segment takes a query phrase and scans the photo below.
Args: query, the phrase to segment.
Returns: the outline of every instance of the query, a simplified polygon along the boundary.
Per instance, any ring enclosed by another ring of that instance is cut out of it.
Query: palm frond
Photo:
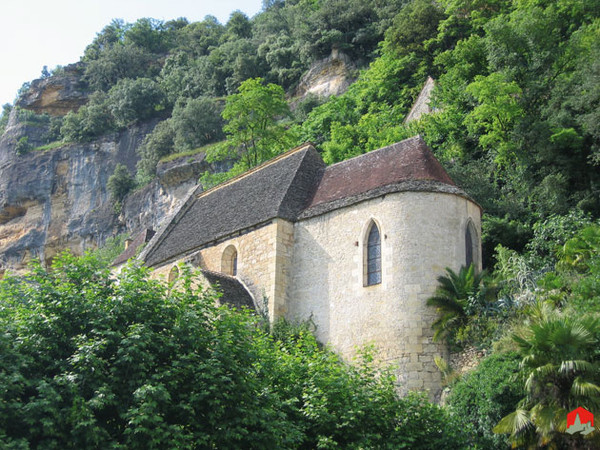
[[[585,380],[580,377],[576,377],[571,387],[571,393],[576,396],[592,399],[596,396],[596,403],[599,399],[600,393],[600,386],[594,383]]]
[[[595,371],[598,368],[592,363],[587,361],[581,360],[568,360],[566,361],[562,361],[559,372],[564,375],[570,374],[575,372],[580,373],[587,373]]]
[[[533,426],[529,416],[528,410],[518,409],[517,410],[509,414],[500,420],[500,421],[493,429],[493,433],[499,434],[508,433],[512,435],[516,435],[524,431],[528,428]]]

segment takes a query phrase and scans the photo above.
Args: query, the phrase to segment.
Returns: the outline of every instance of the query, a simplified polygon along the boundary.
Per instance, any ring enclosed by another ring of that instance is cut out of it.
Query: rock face
[[[300,81],[295,95],[301,98],[311,94],[321,97],[327,97],[345,92],[354,79],[352,72],[356,69],[352,61],[346,54],[334,49],[329,57],[314,63]]]
[[[411,109],[409,113],[404,120],[404,123],[407,124],[413,121],[420,119],[421,116],[432,113],[434,110],[430,105],[432,93],[435,86],[435,81],[430,77],[428,77],[420,93]]]
[[[34,111],[38,114],[46,113],[55,116],[61,116],[65,115],[70,111],[76,111],[87,102],[88,96],[85,90],[85,84],[82,80],[83,69],[81,64],[77,63],[64,67],[60,74],[45,78],[34,80],[31,84],[29,90],[25,93],[21,95],[15,106]]]
[[[169,215],[190,188],[196,184],[198,170],[205,170],[200,163],[190,164],[174,161],[167,172],[169,184],[163,184],[160,178],[132,195],[126,201],[120,216],[115,213],[106,185],[117,163],[125,164],[133,174],[138,157],[135,152],[145,135],[151,131],[156,122],[133,127],[123,132],[107,136],[91,143],[69,144],[57,149],[44,152],[33,151],[19,157],[14,151],[14,131],[9,128],[0,141],[0,274],[7,269],[20,271],[34,256],[47,263],[60,251],[68,249],[79,255],[86,249],[101,246],[107,237],[126,231],[134,233],[142,228],[157,228],[163,219]],[[195,158],[202,162],[203,154]]]

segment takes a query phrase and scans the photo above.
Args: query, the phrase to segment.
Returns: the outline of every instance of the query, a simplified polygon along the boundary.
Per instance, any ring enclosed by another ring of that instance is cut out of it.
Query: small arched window
[[[169,273],[168,280],[169,283],[174,283],[179,277],[179,269],[177,266],[173,266]]]
[[[232,259],[232,266],[231,275],[236,276],[237,274],[237,252],[235,252]]]
[[[237,275],[238,258],[238,254],[236,249],[233,245],[229,245],[223,252],[221,269],[222,273],[233,276]]]
[[[366,259],[365,263],[366,269],[366,285],[368,286],[380,284],[382,279],[381,266],[381,239],[379,230],[376,224],[372,223],[369,231],[367,235],[366,250]]]
[[[478,246],[477,235],[472,222],[468,222],[465,232],[465,259],[466,267],[468,267],[472,264],[474,264],[476,270],[478,265]]]

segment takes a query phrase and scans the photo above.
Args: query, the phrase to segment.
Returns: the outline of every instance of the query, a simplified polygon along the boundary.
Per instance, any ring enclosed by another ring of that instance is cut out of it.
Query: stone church
[[[481,208],[453,182],[422,139],[418,136],[327,167],[317,151],[309,144],[298,147],[209,190],[192,192],[181,207],[151,239],[138,257],[159,276],[174,279],[181,263],[201,268],[208,284],[218,283],[237,302],[264,311],[272,322],[282,317],[294,321],[310,321],[318,339],[349,360],[364,346],[373,345],[380,362],[397,367],[401,389],[429,390],[432,395],[441,389],[441,377],[433,358],[446,353],[445,345],[432,342],[431,324],[436,318],[435,309],[426,306],[426,300],[435,290],[437,278],[447,266],[455,270],[472,262],[481,267]]]

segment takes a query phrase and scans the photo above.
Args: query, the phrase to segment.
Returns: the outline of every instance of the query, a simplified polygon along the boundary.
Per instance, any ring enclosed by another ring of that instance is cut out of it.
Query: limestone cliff
[[[296,91],[296,96],[302,98],[310,94],[320,97],[327,97],[341,94],[346,91],[349,86],[354,80],[354,72],[356,68],[351,59],[345,54],[333,48],[331,55],[326,58],[313,63],[309,69],[300,80],[298,87]]]
[[[81,63],[66,66],[50,77],[35,80],[31,83],[30,88],[20,96],[15,106],[31,110],[39,114],[47,113],[48,115],[59,116],[65,115],[70,111],[76,111],[87,102],[88,98],[86,90],[86,83],[82,81],[83,67]]]
[[[135,232],[142,228],[156,228],[185,195],[188,189],[194,185],[201,170],[205,170],[201,156],[181,163],[173,162],[167,167],[161,167],[164,181],[159,177],[154,182],[129,197],[120,216],[115,213],[107,191],[106,184],[117,163],[125,164],[133,173],[137,160],[136,149],[146,134],[152,130],[155,122],[143,124],[89,143],[71,144],[49,151],[33,151],[20,156],[15,153],[15,137],[24,134],[23,124],[12,116],[8,128],[0,140],[0,272],[22,269],[28,261],[35,257],[47,262],[61,250],[69,249],[78,254],[87,249],[102,245],[107,237],[126,231]]]

